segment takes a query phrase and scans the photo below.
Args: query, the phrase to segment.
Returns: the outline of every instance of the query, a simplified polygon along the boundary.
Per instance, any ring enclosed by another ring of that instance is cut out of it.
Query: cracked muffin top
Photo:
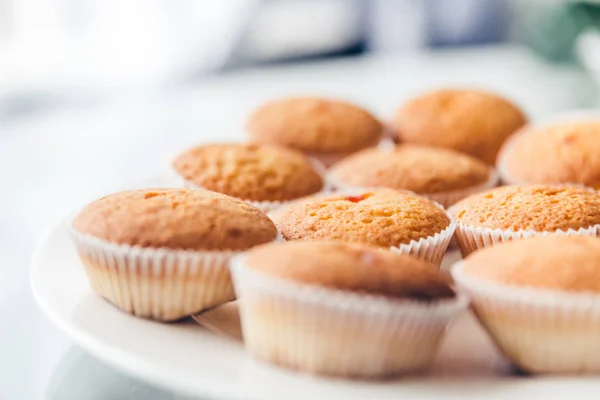
[[[173,162],[173,166],[178,173],[189,182],[203,188],[246,200],[257,201],[285,201],[295,199],[318,192],[324,188],[324,180],[308,158],[299,152],[281,147],[265,145],[224,143],[200,146],[193,148],[182,154]]]
[[[432,236],[444,230],[451,224],[445,212],[434,203],[413,193],[388,189],[373,189],[351,195],[335,194],[303,199],[278,209],[272,216],[274,221],[286,240],[314,239],[319,240],[340,240],[348,242],[359,242],[387,248]]]
[[[470,196],[451,207],[449,211],[459,223],[470,226],[517,231],[521,230],[550,231],[587,228],[600,223],[600,194],[594,191],[572,186],[530,185],[514,185],[501,187]]]
[[[116,244],[145,247],[193,250],[244,250],[256,245],[273,241],[277,235],[277,229],[270,219],[256,208],[244,202],[222,194],[201,190],[179,189],[146,189],[120,192],[99,199],[85,206],[73,220],[72,227],[77,232],[95,237]]]
[[[333,179],[346,186],[371,187],[383,187],[408,190],[418,193],[427,194],[452,191],[469,188],[486,183],[490,177],[491,169],[488,165],[473,157],[455,151],[439,148],[418,145],[406,144],[390,149],[371,148],[363,150],[350,156],[335,164],[330,168],[329,172]]]
[[[455,293],[449,286],[448,279],[440,272],[437,266],[411,256],[384,251],[377,247],[361,244],[336,241],[297,241],[285,243],[268,244],[254,248],[245,255],[245,265],[251,269],[279,278],[301,283],[352,292],[367,293],[394,298],[427,301],[454,297]]]
[[[263,105],[250,116],[247,125],[248,132],[253,141],[260,143],[271,143],[294,148],[306,152],[314,152],[318,153],[354,151],[377,144],[383,132],[383,124],[370,113],[359,106],[340,100],[311,97],[294,97],[275,100]]]
[[[409,142],[427,145],[450,148],[474,156],[491,165],[495,164],[496,156],[503,143],[509,136],[526,123],[526,117],[518,107],[506,99],[492,93],[476,90],[459,90],[445,89],[424,93],[414,98],[403,105],[396,113],[393,118],[393,123],[398,139],[402,142]]]

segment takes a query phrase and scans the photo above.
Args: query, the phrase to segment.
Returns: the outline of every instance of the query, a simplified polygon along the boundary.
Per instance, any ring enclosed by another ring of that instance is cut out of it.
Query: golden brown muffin
[[[393,149],[380,149],[376,148],[366,149],[352,155],[333,165],[329,171],[334,181],[347,186],[370,187],[383,187],[408,190],[421,194],[427,194],[452,191],[471,188],[483,184],[489,180],[491,171],[488,165],[473,157],[455,151],[417,145],[407,144],[398,146]]]
[[[539,232],[587,228],[600,223],[600,196],[598,192],[575,187],[540,185],[516,185],[501,187],[473,195],[455,204],[449,211],[456,219],[459,224],[477,227],[517,231],[528,230]]]
[[[594,237],[574,236],[547,236],[530,238],[495,246],[473,253],[463,263],[463,272],[470,276],[502,284],[579,292],[589,291],[600,292],[600,239]]]
[[[324,183],[322,178],[311,163],[302,153],[281,147],[267,145],[239,144],[230,143],[228,144],[215,144],[196,147],[180,155],[173,163],[175,170],[188,181],[200,187],[222,193],[245,200],[258,201],[286,201],[313,194],[323,189]]]
[[[315,285],[352,292],[362,292],[397,298],[406,298],[416,300],[429,300],[453,297],[455,292],[448,286],[448,280],[441,274],[436,266],[411,256],[382,251],[376,247],[332,241],[301,241],[263,245],[253,249],[247,254],[245,262],[248,267],[272,276],[300,283]]]
[[[278,234],[276,228],[266,215],[247,203],[218,193],[200,190],[176,189],[147,189],[121,192],[104,197],[89,204],[74,219],[72,225],[77,232],[88,235],[113,243],[145,247],[196,250],[241,250],[274,240]]]
[[[596,344],[600,331],[600,239],[580,236],[544,236],[524,239],[501,244],[476,252],[452,270],[452,274],[461,292],[469,296],[477,318],[501,351],[522,370],[534,373],[552,373],[569,374],[598,373],[600,369],[600,347]]]
[[[575,183],[600,189],[600,119],[560,122],[539,127],[533,126],[522,130],[505,143],[498,159],[498,167],[504,181],[508,183],[544,183],[548,184]]]
[[[308,97],[295,97],[272,101],[262,106],[251,115],[247,124],[247,129],[253,141],[260,143],[271,143],[294,148],[304,152],[320,154],[353,152],[376,144],[380,139],[383,132],[383,126],[381,122],[367,111],[355,105],[339,100]]]
[[[317,239],[333,239],[351,242],[359,242],[387,248],[429,237],[446,229],[451,222],[444,211],[428,200],[410,193],[386,189],[374,189],[353,195],[335,194],[305,199],[283,207],[274,214],[273,218],[286,240]]]
[[[398,110],[393,119],[393,123],[398,139],[403,142],[410,142],[449,148],[472,155],[490,164],[494,164],[499,150],[503,143],[509,136],[526,123],[526,118],[522,111],[515,105],[507,100],[493,93],[473,90],[438,90],[425,93],[409,101]]]

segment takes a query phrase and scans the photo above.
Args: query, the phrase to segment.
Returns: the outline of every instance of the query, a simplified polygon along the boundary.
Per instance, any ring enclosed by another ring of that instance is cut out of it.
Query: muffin
[[[384,129],[382,123],[369,112],[355,105],[339,100],[309,97],[295,97],[272,101],[262,106],[251,115],[247,124],[248,133],[254,142],[280,145],[296,149],[318,159],[327,166],[352,153],[367,147],[376,145],[382,137]]]
[[[515,185],[501,187],[473,195],[457,203],[449,209],[449,213],[457,221],[456,238],[463,255],[467,255],[475,250],[498,243],[530,236],[563,235],[597,236],[600,228],[600,192],[572,186],[530,185]]]
[[[411,191],[438,202],[444,206],[448,206],[473,193],[493,187],[497,182],[497,176],[494,170],[478,159],[452,150],[409,144],[389,149],[375,148],[366,149],[352,155],[333,165],[328,172],[329,181],[336,187],[340,188],[353,187],[385,187],[393,189],[402,189]]]
[[[469,295],[477,317],[502,352],[522,370],[534,373],[600,373],[600,347],[597,340],[600,335],[600,239],[589,237],[548,236],[531,238],[499,245],[476,252],[453,269],[453,276],[460,289]]]
[[[498,167],[503,181],[510,184],[523,183],[533,183],[556,184],[569,183],[578,184],[595,188],[600,188],[600,127],[600,118],[594,119],[590,118],[577,121],[561,121],[542,126],[533,126],[523,129],[507,141],[500,152],[498,160]]]
[[[78,213],[71,223],[71,235],[92,287],[98,293],[123,311],[143,317],[166,321],[178,319],[235,299],[226,262],[231,256],[257,245],[273,241],[277,236],[277,229],[266,215],[251,205],[224,195],[208,191],[181,189],[147,189],[121,192],[104,197],[89,204]]]
[[[445,89],[425,93],[409,101],[398,110],[393,118],[392,124],[396,131],[397,138],[402,142],[409,142],[441,147],[450,148],[476,157],[491,165],[495,164],[496,156],[503,143],[509,136],[526,123],[526,118],[522,111],[513,103],[493,93],[473,90],[449,90]]]
[[[466,308],[467,302],[465,298],[457,296],[434,265],[407,255],[396,254],[365,245],[331,241],[302,241],[261,246],[232,261],[232,271],[236,293],[240,299],[240,310],[245,346],[252,355],[262,360],[310,373],[363,378],[374,378],[421,371],[430,365],[447,325],[454,316]]]
[[[431,201],[408,192],[388,189],[356,190],[350,193],[340,193],[313,197],[297,201],[279,209],[271,215],[285,240],[335,240],[364,243],[402,253],[411,254],[439,265],[454,231],[455,226],[443,209]]]
[[[173,168],[185,181],[188,186],[207,189],[229,195],[249,202],[263,211],[268,212],[288,201],[316,193],[324,189],[325,184],[316,164],[299,152],[281,147],[265,145],[226,143],[228,144],[213,144],[195,147],[182,154],[173,161]]]

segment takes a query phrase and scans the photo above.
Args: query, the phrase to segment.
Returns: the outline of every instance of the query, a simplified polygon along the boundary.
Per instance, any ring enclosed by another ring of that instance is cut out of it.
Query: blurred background
[[[600,1],[550,0],[31,0],[0,0],[0,187],[0,337],[0,399],[127,399],[143,393],[143,398],[176,398],[126,377],[81,352],[43,317],[32,299],[26,268],[37,241],[66,213],[96,197],[122,188],[125,182],[140,182],[166,168],[172,155],[189,145],[200,141],[228,139],[243,140],[243,122],[249,111],[268,98],[288,94],[325,94],[349,99],[365,106],[384,119],[403,101],[422,90],[443,86],[476,86],[499,92],[520,104],[534,121],[570,110],[600,107]]]
[[[578,64],[596,77],[600,76],[600,4],[595,1],[534,0],[237,0],[211,1],[183,0],[0,0],[0,118],[11,118],[46,107],[59,107],[67,103],[91,102],[120,95],[128,90],[186,83],[212,74],[259,65],[371,54],[408,53],[422,50],[519,42],[551,62]]]

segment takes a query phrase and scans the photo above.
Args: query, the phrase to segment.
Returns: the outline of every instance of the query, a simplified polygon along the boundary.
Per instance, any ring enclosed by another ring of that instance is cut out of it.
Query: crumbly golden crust
[[[273,214],[273,219],[286,240],[316,239],[321,240],[338,240],[365,243],[387,248],[434,235],[442,231],[449,226],[450,222],[446,214],[431,201],[408,192],[404,192],[386,189],[374,189],[357,195],[348,196],[343,194],[335,194],[305,199],[280,208]]]
[[[600,223],[600,196],[598,192],[575,187],[540,185],[514,185],[501,187],[473,195],[455,204],[450,210],[457,221],[465,225],[488,228],[510,230],[516,231],[521,230],[550,231],[586,228]]]
[[[438,90],[423,94],[409,101],[398,110],[393,119],[393,124],[400,141],[451,148],[474,156],[490,164],[494,164],[498,151],[505,140],[514,132],[526,123],[526,117],[518,107],[507,100],[495,94],[481,91],[469,90]]]
[[[247,124],[248,131],[253,141],[260,143],[270,143],[277,144],[311,152],[340,152],[353,151],[374,145],[379,141],[383,132],[383,127],[380,121],[367,111],[355,105],[343,101],[330,99],[306,97],[279,99],[262,106],[251,115]]]
[[[352,155],[331,167],[330,172],[333,178],[345,185],[364,187],[386,187],[394,189],[403,189],[425,194],[443,192],[464,189],[483,184],[489,179],[490,169],[485,163],[471,156],[450,150],[424,146],[407,144],[398,146],[394,149],[366,149]]]
[[[397,298],[404,298],[416,300],[430,300],[453,297],[454,293],[445,277],[436,266],[411,256],[382,251],[378,248],[361,244],[354,244],[332,241],[300,241],[259,246],[247,254],[246,265],[251,268],[273,276],[298,282],[353,292],[364,292]]]
[[[302,153],[281,147],[267,145],[241,144],[227,143],[229,144],[214,144],[196,147],[182,154],[174,161],[173,165],[177,172],[187,180],[204,188],[246,200],[261,201],[283,201],[295,199],[315,193],[321,190],[324,185],[323,179],[315,169],[311,163]]]
[[[474,253],[465,259],[463,266],[463,272],[467,275],[503,284],[572,291],[589,291],[600,292],[600,239],[594,237],[572,236],[546,236],[513,241],[490,247]]]
[[[89,204],[74,219],[72,225],[77,232],[90,235],[117,244],[136,245],[144,247],[198,250],[242,250],[274,240],[278,234],[276,228],[267,216],[254,207],[242,201],[217,193],[200,190],[176,189],[146,189],[121,192],[104,197]]]
[[[499,163],[506,171],[510,177],[520,182],[535,183],[576,183],[600,189],[600,119],[592,120],[573,122],[562,122],[540,127],[530,127],[523,130],[508,141],[500,154]]]

